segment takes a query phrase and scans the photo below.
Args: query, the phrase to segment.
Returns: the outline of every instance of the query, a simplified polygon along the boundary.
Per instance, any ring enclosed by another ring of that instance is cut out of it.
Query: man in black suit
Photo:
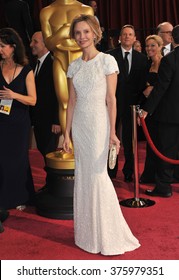
[[[163,47],[162,52],[163,56],[164,56],[169,53],[169,52],[173,50],[172,39],[172,35],[173,25],[169,22],[164,22],[160,23],[157,27],[156,31],[157,35],[158,35],[162,38],[163,42]]]
[[[42,33],[41,31],[40,31],[33,34],[30,46],[32,50],[32,54],[37,57],[40,62],[38,69],[36,65],[35,72],[34,70],[37,95],[37,102],[35,106],[31,108],[30,112],[31,112],[32,125],[34,126],[34,133],[38,149],[41,153],[45,159],[46,154],[56,150],[58,146],[59,136],[61,129],[59,124],[58,109],[58,103],[55,91],[53,77],[53,73],[52,69],[53,65],[53,59],[50,52],[49,52],[44,43]]]
[[[179,24],[173,28],[172,35],[174,43],[174,50],[167,55],[162,58],[158,73],[158,82],[154,88],[151,92],[149,97],[146,102],[143,106],[144,111],[143,113],[145,118],[148,113],[152,115],[155,111],[155,118],[158,123],[158,147],[160,147],[160,152],[164,155],[169,158],[177,159],[177,155],[179,147],[179,112],[178,108],[179,102],[179,92],[178,94],[179,83]],[[171,184],[173,180],[174,165],[168,163],[164,161],[159,158],[157,163],[156,178],[156,187],[152,190],[146,190],[146,194],[153,196],[170,197],[172,194],[172,189]]]
[[[117,110],[116,129],[118,128],[120,121],[122,125],[122,142],[124,149],[125,162],[123,167],[124,179],[127,182],[131,182],[133,178],[132,178],[134,166],[133,154],[132,143],[132,124],[131,109],[131,105],[137,105],[142,97],[142,93],[146,85],[147,65],[147,57],[143,54],[138,52],[133,49],[133,44],[136,39],[134,27],[131,25],[124,25],[121,30],[119,39],[121,44],[115,49],[109,51],[108,53],[114,56],[118,64],[119,70],[118,80],[116,93],[117,103]],[[115,170],[109,172],[110,177],[115,177],[117,170],[117,164]],[[125,64],[126,66],[125,54],[127,52],[127,70]]]
[[[172,38],[172,34],[173,26],[170,22],[161,22],[157,27],[157,33],[163,40],[163,47],[162,52],[163,56],[167,55],[169,52],[173,50]],[[175,166],[174,177],[174,182],[179,182],[179,165],[177,165]],[[178,160],[179,158],[179,151],[178,153]]]

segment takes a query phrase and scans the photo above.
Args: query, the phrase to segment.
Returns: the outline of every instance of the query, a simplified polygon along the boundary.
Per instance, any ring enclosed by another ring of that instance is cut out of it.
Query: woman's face
[[[140,52],[142,51],[141,43],[139,42],[134,42],[133,48],[137,51]]]
[[[151,58],[157,55],[161,52],[161,48],[156,41],[157,40],[151,39],[150,39],[146,41],[146,52],[148,56],[149,57]]]
[[[11,46],[11,45],[3,43],[0,39],[0,55],[2,58],[3,59],[7,59],[12,58],[14,51],[14,47]]]
[[[75,40],[81,49],[83,49],[87,48],[91,46],[94,46],[94,41],[95,35],[90,26],[84,21],[77,23],[76,24],[74,28],[74,36]]]

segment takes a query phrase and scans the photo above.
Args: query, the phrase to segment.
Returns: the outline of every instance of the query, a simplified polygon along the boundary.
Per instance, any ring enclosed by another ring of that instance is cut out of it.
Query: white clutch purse
[[[109,169],[114,169],[115,165],[116,165],[117,155],[116,145],[112,144],[111,149],[110,147],[108,161]]]

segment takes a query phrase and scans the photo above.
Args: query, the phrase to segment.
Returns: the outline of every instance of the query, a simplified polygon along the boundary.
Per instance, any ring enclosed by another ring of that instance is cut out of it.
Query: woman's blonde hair
[[[71,24],[70,31],[70,37],[73,39],[75,39],[75,35],[74,31],[76,24],[83,21],[87,23],[90,27],[94,33],[95,34],[95,38],[94,41],[95,45],[100,42],[100,41],[102,37],[102,32],[99,24],[95,16],[82,14],[81,15],[74,18]]]
[[[154,35],[150,35],[145,39],[145,43],[146,42],[151,39],[155,40],[159,47],[162,47],[163,45],[163,41],[161,37],[157,35],[153,34]]]

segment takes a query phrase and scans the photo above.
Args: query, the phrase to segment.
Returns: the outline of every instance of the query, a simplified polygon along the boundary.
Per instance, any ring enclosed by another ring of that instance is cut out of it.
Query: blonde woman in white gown
[[[114,187],[107,173],[107,160],[109,148],[112,144],[115,144],[119,153],[120,142],[115,133],[116,107],[116,102],[115,93],[117,80],[118,68],[116,61],[111,55],[98,52],[95,46],[101,39],[101,31],[99,25],[94,16],[85,15],[81,15],[73,20],[70,33],[82,50],[82,56],[71,63],[69,66],[67,75],[69,88],[69,98],[67,112],[67,120],[66,129],[63,147],[66,152],[71,152],[70,147],[70,132],[72,126],[72,138],[74,147],[75,161],[74,209],[74,218],[75,244],[84,250],[93,253],[100,253],[104,255],[115,255],[122,254],[127,251],[132,251],[140,246],[138,240],[134,237],[125,220],[122,214]]]

